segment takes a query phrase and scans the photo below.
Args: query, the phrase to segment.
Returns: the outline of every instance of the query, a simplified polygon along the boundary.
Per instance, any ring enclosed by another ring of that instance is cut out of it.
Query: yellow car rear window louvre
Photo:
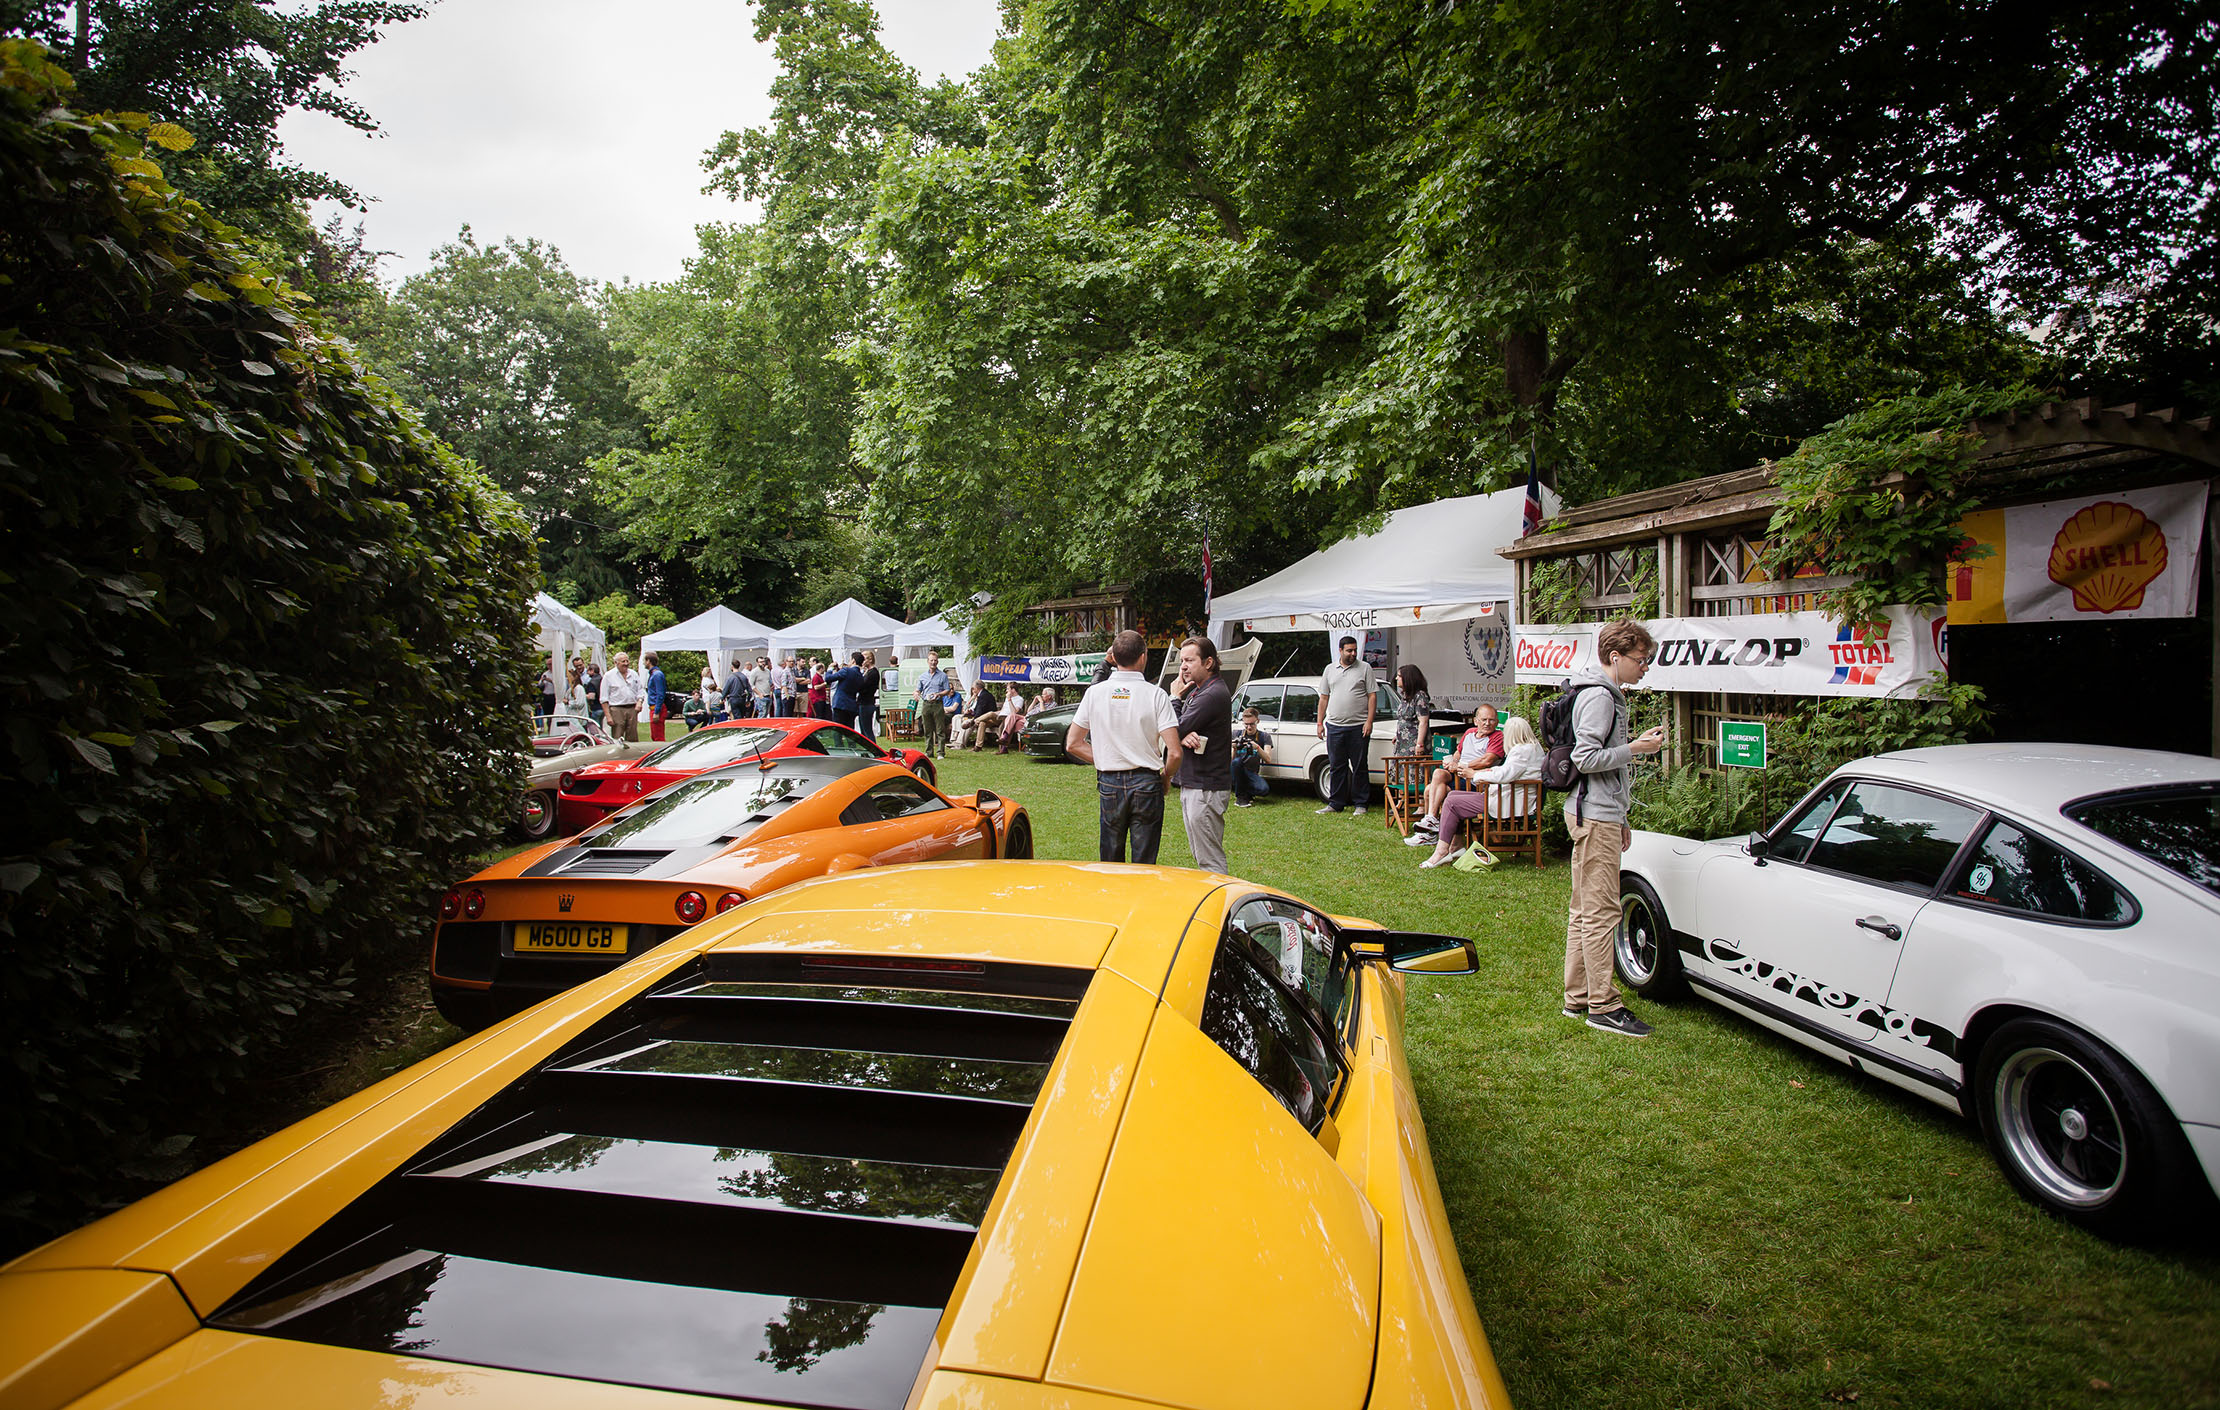
[[[809,969],[798,956],[707,955],[609,1016],[332,1218],[211,1319],[226,1329],[376,1351],[780,1403],[893,1410],[910,1392],[989,1200],[1092,972],[1044,966],[967,963],[960,972]]]

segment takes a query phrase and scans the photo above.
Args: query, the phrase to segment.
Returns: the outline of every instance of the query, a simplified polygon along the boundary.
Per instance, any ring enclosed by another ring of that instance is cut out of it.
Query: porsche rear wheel
[[[1613,938],[1614,965],[1625,986],[1645,999],[1668,999],[1680,996],[1686,989],[1679,951],[1663,907],[1654,890],[1642,878],[1623,875],[1621,917]]]
[[[522,836],[531,841],[543,840],[554,833],[557,824],[558,810],[556,793],[545,789],[526,792],[520,806],[517,827]]]
[[[1001,856],[1005,859],[1031,859],[1034,855],[1033,838],[1029,818],[1021,815],[1013,820],[1003,841]]]
[[[2132,1235],[2184,1214],[2205,1190],[2178,1123],[2142,1075],[2110,1048],[2056,1019],[2027,1016],[2007,1022],[1982,1045],[1972,1095],[1983,1134],[2006,1177],[2023,1195],[2052,1213],[2108,1236]]]

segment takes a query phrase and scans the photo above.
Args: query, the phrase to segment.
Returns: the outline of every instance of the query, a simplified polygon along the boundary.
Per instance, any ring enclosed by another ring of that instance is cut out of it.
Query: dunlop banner
[[[1659,645],[1641,689],[1798,696],[1910,697],[1943,665],[1944,624],[1942,616],[1896,606],[1880,621],[1845,629],[1824,613],[1804,612],[1693,619],[1654,619],[1645,623]],[[1595,665],[1594,636],[1599,624],[1536,624],[1516,627],[1514,671],[1519,684],[1554,685]]]
[[[2195,616],[2207,484],[2194,482],[1973,512],[1958,524],[1965,537],[1947,571],[1948,618],[1952,625]]]

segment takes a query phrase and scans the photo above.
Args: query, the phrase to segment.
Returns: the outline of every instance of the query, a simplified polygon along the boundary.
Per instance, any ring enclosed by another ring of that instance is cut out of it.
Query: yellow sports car
[[[1383,931],[1227,877],[1140,867],[992,861],[927,864],[802,882],[732,911],[0,1271],[0,1403],[14,1408],[322,1406],[647,1407],[749,1403],[886,1410],[1500,1406],[1507,1402],[1450,1239],[1402,1048],[1403,971],[1471,973],[1469,941]]]

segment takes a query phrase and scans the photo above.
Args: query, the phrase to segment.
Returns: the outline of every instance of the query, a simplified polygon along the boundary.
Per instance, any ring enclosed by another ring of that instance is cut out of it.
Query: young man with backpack
[[[1631,841],[1630,814],[1633,758],[1658,753],[1665,741],[1661,725],[1629,741],[1630,711],[1624,692],[1646,673],[1655,650],[1654,638],[1639,622],[1623,619],[1604,626],[1596,637],[1597,666],[1575,675],[1561,696],[1543,707],[1544,781],[1550,788],[1570,789],[1564,815],[1574,844],[1564,979],[1564,1016],[1584,1019],[1590,1028],[1622,1036],[1648,1037],[1653,1029],[1626,1009],[1612,981],[1613,936],[1620,917],[1620,858]]]

